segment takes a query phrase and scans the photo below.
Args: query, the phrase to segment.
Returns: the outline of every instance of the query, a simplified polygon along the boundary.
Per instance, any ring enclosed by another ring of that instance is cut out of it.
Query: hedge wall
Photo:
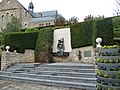
[[[112,18],[105,18],[103,19],[95,20],[93,23],[93,29],[92,42],[93,46],[97,45],[96,44],[95,41],[97,37],[103,38],[101,39],[103,40],[101,44],[104,45],[111,45],[113,42],[114,33],[113,30]]]
[[[13,32],[15,33],[11,32],[13,33],[6,33],[4,39],[4,44],[5,46],[9,45],[10,47],[10,51],[18,50],[16,51],[19,52],[19,53],[22,52],[24,52],[25,49],[35,49],[36,41],[38,37],[38,32]]]
[[[113,34],[113,29],[112,18],[106,18],[104,19],[98,19],[96,20],[83,22],[70,26],[71,32],[72,48],[75,48],[83,46],[92,45],[95,47],[96,43],[96,41],[95,43],[97,37],[101,37],[103,40],[102,44],[107,45],[112,44],[113,40],[114,32]]]
[[[38,38],[36,42],[35,53],[35,60],[36,62],[45,63],[52,62],[52,48],[53,44],[52,46],[53,42],[53,28],[49,28],[51,27],[47,28],[44,28],[39,31],[39,33]]]
[[[76,48],[82,46],[91,45],[92,43],[92,37],[91,39],[92,35],[92,21],[88,21],[84,22],[78,23],[77,24],[70,26],[71,32],[71,39],[72,43],[71,41],[72,47],[72,48]]]

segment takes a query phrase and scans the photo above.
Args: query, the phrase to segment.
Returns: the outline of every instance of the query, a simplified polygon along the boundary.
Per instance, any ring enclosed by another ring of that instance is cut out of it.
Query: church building
[[[0,4],[0,31],[4,30],[5,28],[6,30],[6,26],[9,21],[10,21],[13,16],[19,19],[20,19],[20,20],[22,23],[22,29],[28,28],[41,27],[52,25],[55,25],[55,20],[62,15],[58,14],[58,11],[56,10],[51,11],[39,12],[34,12],[34,6],[32,2],[29,3],[28,8],[27,10],[19,1],[15,0],[2,0]]]

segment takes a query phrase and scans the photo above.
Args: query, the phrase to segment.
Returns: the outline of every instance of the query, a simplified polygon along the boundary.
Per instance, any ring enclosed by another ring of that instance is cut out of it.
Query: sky
[[[59,13],[68,20],[70,18],[74,16],[78,17],[79,19],[79,21],[83,21],[85,17],[86,16],[90,15],[90,14],[94,16],[103,15],[106,17],[112,17],[114,12],[113,8],[114,9],[117,7],[115,6],[116,0],[18,0],[24,7],[28,9],[28,6],[31,1],[33,2],[34,6],[34,12],[50,11],[51,10],[58,10],[58,14]],[[1,1],[3,0],[0,0]]]

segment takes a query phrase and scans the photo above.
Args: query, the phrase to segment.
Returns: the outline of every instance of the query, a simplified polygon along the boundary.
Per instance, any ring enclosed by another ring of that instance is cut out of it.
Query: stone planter
[[[111,60],[115,60],[114,61],[120,58],[120,56],[96,56],[99,58],[103,60],[107,60],[107,61]]]
[[[98,88],[97,90],[120,90],[120,87],[112,86],[103,85],[98,83],[97,89]]]
[[[98,63],[98,68],[101,67],[103,67],[103,71],[104,69],[108,70],[106,69],[111,69],[111,71],[115,71],[114,70],[115,69],[118,71],[116,68],[120,69],[120,63]],[[112,70],[112,69],[113,69],[113,70]]]
[[[114,48],[106,49],[100,48],[102,49],[97,49],[98,53],[101,54],[99,53],[104,54],[117,54],[119,50],[119,48]]]
[[[119,50],[119,48],[114,48],[106,49],[100,48],[102,49],[98,49],[98,67],[97,78],[98,78],[97,80],[98,84],[97,86],[97,90],[120,90],[120,60],[119,62],[120,57],[118,52]]]
[[[109,77],[110,78],[119,78],[120,72],[120,71],[111,71],[103,70],[99,70],[101,73],[103,77],[106,73]]]
[[[111,78],[113,79],[104,77],[98,76],[97,75],[98,80],[101,80],[101,82],[104,86],[106,83],[109,87],[110,85],[113,86],[117,86],[115,85],[120,84],[120,80],[117,78]]]

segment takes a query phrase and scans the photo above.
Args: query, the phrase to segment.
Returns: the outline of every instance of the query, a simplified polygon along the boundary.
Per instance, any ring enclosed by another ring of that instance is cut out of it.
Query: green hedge
[[[10,50],[11,51],[17,50],[17,52],[22,52],[23,53],[25,49],[35,49],[36,41],[38,37],[38,32],[13,32],[15,33],[11,32],[13,33],[6,33],[4,39],[4,44],[5,46],[9,45],[11,47]]]
[[[114,31],[114,38],[120,38],[120,31]]]
[[[93,40],[93,46],[97,45],[96,44],[95,41],[97,37],[103,38],[101,39],[103,40],[101,44],[104,45],[111,45],[113,43],[113,39],[114,35],[113,28],[112,18],[105,18],[103,19],[95,20],[93,24],[93,33],[92,40],[93,38],[92,42]]]
[[[53,42],[53,28],[51,27],[52,28],[48,27],[50,28],[44,28],[39,31],[39,33],[38,38],[36,42],[35,53],[35,61],[38,62],[45,63],[52,62],[52,48],[53,44],[52,46]]]
[[[92,37],[91,39],[92,35],[92,21],[85,21],[87,22],[83,22],[75,24],[70,26],[71,32],[71,39],[72,43],[71,41],[72,47],[72,48],[76,48],[82,46],[91,45],[92,43]]]
[[[91,21],[83,22],[70,26],[71,32],[72,48],[75,48],[83,46],[92,45],[95,47],[96,43],[96,41],[95,43],[97,37],[101,37],[103,40],[102,44],[107,45],[112,44],[113,40],[114,32],[113,34],[113,29],[112,18],[106,18],[104,19],[100,19]]]

